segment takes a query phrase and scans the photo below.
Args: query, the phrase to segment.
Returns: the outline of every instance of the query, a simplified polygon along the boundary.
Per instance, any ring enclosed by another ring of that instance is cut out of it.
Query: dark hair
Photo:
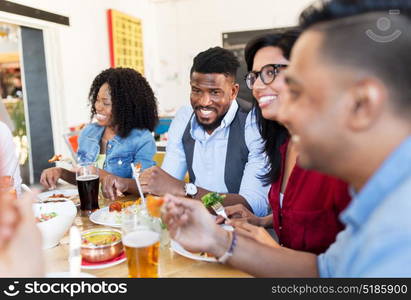
[[[263,118],[261,110],[254,100],[256,120],[262,137],[265,143],[264,146],[264,150],[267,154],[270,166],[269,171],[265,174],[261,176],[265,185],[271,184],[279,179],[281,167],[281,160],[280,146],[286,141],[289,136],[287,129],[282,125],[275,121]],[[252,70],[254,58],[259,49],[269,46],[277,47],[281,49],[285,58],[289,59],[292,48],[300,33],[300,32],[297,28],[292,30],[285,31],[282,33],[273,33],[260,36],[247,43],[245,50],[245,58],[248,71]]]
[[[380,79],[387,87],[389,91],[389,97],[394,99],[393,104],[401,114],[409,118],[411,107],[410,97],[411,93],[410,81],[411,75],[411,30],[411,0],[333,0],[331,1],[320,1],[309,7],[302,12],[299,19],[300,24],[303,28],[307,28],[321,32],[324,36],[321,47],[321,58],[326,61],[328,60],[331,64],[360,70],[365,73]],[[389,30],[381,36],[381,20],[385,20]],[[384,38],[391,33],[400,32],[392,41]]]
[[[116,133],[123,138],[128,136],[132,129],[146,129],[153,131],[158,122],[157,103],[153,92],[148,82],[140,73],[133,69],[129,68],[110,68],[101,72],[94,80],[91,86],[89,94],[89,99],[91,106],[91,119],[96,113],[95,104],[100,87],[105,83],[109,84],[109,89],[112,100],[112,114],[113,118],[112,125],[116,127]]]
[[[229,50],[219,47],[214,47],[199,53],[194,59],[192,67],[190,71],[190,77],[194,71],[195,72],[206,74],[214,73],[223,74],[227,76],[232,76],[235,80],[237,71],[240,65],[238,60],[236,56]]]

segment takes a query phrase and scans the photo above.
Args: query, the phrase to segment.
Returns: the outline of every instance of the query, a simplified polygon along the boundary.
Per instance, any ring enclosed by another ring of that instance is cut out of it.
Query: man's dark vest
[[[225,165],[224,180],[229,193],[233,193],[237,194],[239,191],[244,171],[245,165],[247,163],[249,151],[245,142],[245,125],[247,116],[253,105],[248,101],[238,98],[237,101],[239,107],[233,120],[230,126],[227,148]],[[191,121],[194,115],[194,112],[189,120],[183,135],[182,141],[186,159],[190,182],[194,183],[196,178],[192,168],[193,162],[193,157],[195,142],[190,133],[191,127]]]

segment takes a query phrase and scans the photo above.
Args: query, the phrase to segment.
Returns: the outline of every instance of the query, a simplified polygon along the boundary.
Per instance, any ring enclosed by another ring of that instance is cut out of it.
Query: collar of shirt
[[[100,141],[104,132],[105,128],[104,126],[99,126],[101,125],[96,124],[95,131],[91,132],[91,134],[86,137],[91,140],[92,140],[97,143],[100,143]],[[112,139],[108,141],[109,143],[114,142],[121,144],[123,143],[124,139],[120,137],[117,135],[115,135]]]
[[[192,137],[196,140],[204,142],[205,141],[212,136],[217,132],[225,128],[228,128],[234,119],[235,116],[238,108],[238,105],[236,99],[234,99],[231,104],[230,107],[222,121],[219,127],[215,129],[211,135],[207,136],[207,132],[204,129],[197,121],[194,115],[192,119],[191,120],[191,126],[190,133]]]
[[[372,213],[391,191],[410,175],[411,171],[411,135],[401,143],[389,156],[369,180],[360,192],[356,196],[346,210],[342,213],[341,218],[342,221],[347,224],[352,224],[354,230],[358,230],[361,225],[365,223],[368,218]]]

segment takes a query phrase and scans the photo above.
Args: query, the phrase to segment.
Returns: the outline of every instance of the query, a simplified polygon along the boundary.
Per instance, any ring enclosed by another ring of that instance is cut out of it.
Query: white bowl
[[[43,249],[51,248],[59,244],[59,242],[69,229],[73,223],[74,220],[77,213],[77,208],[71,200],[66,202],[59,202],[55,203],[51,202],[42,204],[38,203],[33,204],[33,208],[35,216],[38,217],[43,213],[47,213],[56,212],[57,216],[52,218],[49,220],[36,223],[42,235],[43,241]]]

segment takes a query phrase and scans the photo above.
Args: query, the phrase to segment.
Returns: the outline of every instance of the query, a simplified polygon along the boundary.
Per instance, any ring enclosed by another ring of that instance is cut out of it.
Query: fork
[[[132,164],[131,162],[131,167],[133,175],[135,179],[140,196],[142,200],[142,202],[144,206],[146,205],[146,201],[142,190],[141,185],[139,178],[141,170],[141,163],[137,163],[138,167],[134,166],[133,162]]]
[[[223,217],[228,220],[228,217],[223,206],[220,202],[218,202],[212,205],[211,206],[217,215],[219,215]]]

